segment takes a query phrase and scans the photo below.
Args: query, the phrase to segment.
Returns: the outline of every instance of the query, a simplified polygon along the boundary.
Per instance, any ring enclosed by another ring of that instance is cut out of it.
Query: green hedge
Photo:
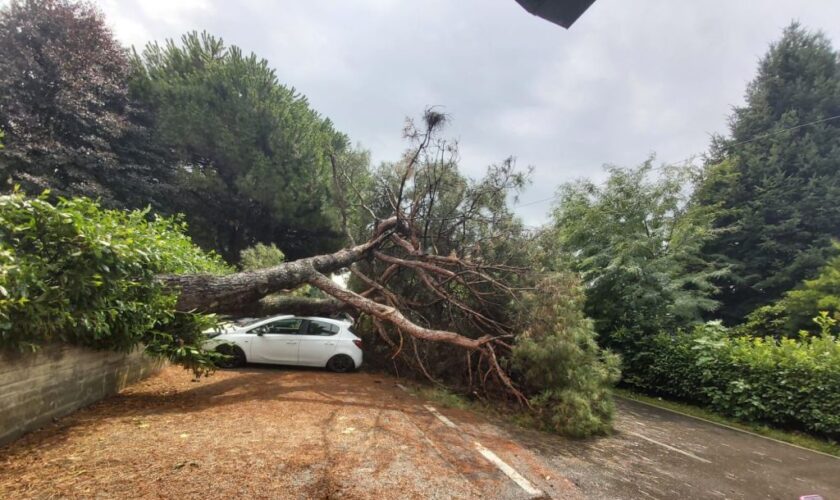
[[[734,337],[718,323],[709,323],[698,327],[691,332],[672,335],[660,334],[648,340],[644,349],[630,359],[625,371],[625,382],[647,392],[698,403],[723,414],[745,421],[766,423],[785,428],[803,430],[835,439],[840,438],[840,341],[829,333],[836,321],[823,314],[815,319],[823,333],[817,336],[802,335],[797,339]]]
[[[126,351],[142,343],[153,354],[164,356],[199,373],[212,370],[212,359],[199,349],[203,329],[213,325],[212,319],[201,315],[174,313],[175,297],[165,291],[154,279],[159,273],[225,272],[229,269],[217,256],[204,253],[185,235],[183,224],[175,219],[153,218],[145,211],[104,210],[91,200],[81,198],[50,203],[45,195],[34,199],[15,193],[0,197],[0,348],[8,350],[31,350],[46,342],[62,342],[96,348]]]

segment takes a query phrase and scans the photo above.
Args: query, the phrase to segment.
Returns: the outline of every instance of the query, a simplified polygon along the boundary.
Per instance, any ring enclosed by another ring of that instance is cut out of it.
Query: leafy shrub
[[[570,275],[561,274],[540,283],[536,290],[524,299],[520,321],[524,329],[513,350],[513,365],[522,384],[531,397],[530,401],[543,423],[553,431],[574,436],[584,436],[608,432],[611,428],[613,409],[610,387],[619,379],[618,357],[599,348],[595,340],[596,336],[592,323],[582,312],[583,295],[577,280]]]
[[[790,317],[789,326],[794,331],[801,329],[813,329],[813,324],[809,324],[808,319],[822,311],[828,311],[836,320],[840,315],[840,254],[840,243],[834,241],[833,248],[835,256],[822,267],[818,276],[812,280],[805,280],[802,286],[788,292],[780,302]],[[837,333],[836,327],[833,333]]]
[[[184,233],[185,225],[176,219],[156,218],[149,220],[147,211],[102,210],[95,201],[81,198],[49,203],[45,194],[37,198],[28,198],[19,193],[0,196],[0,348],[16,350],[36,349],[42,343],[56,341],[95,348],[127,351],[142,343],[148,352],[165,357],[192,369],[198,374],[212,369],[212,355],[200,351],[201,331],[214,324],[212,317],[174,312],[176,297],[166,292],[154,277],[160,273],[225,272],[229,269],[216,255],[202,253]]]
[[[715,281],[728,274],[728,268],[719,265],[702,254],[702,248],[718,234],[712,227],[717,212],[715,207],[701,207],[692,205],[687,188],[697,179],[697,172],[690,166],[655,168],[652,158],[636,168],[608,167],[608,180],[600,185],[587,181],[565,184],[558,189],[558,204],[554,212],[553,244],[586,283],[585,313],[595,321],[603,345],[622,353],[636,351],[636,342],[661,330],[667,330],[698,323],[717,306]]]
[[[796,288],[787,292],[781,299],[771,304],[757,308],[748,315],[744,324],[738,326],[738,332],[745,335],[758,336],[768,335],[796,337],[802,329],[816,334],[820,333],[811,319],[824,310],[836,319],[840,318],[840,254],[840,243],[834,241],[833,248],[834,256],[820,269],[819,273],[814,279],[806,280]],[[840,333],[840,328],[834,326],[831,332],[835,334]]]
[[[788,336],[792,333],[790,329],[791,323],[790,315],[785,305],[778,301],[757,308],[747,315],[744,322],[733,329],[738,335],[754,337],[760,337],[771,335],[778,337]]]
[[[650,340],[647,350],[651,355],[652,363],[644,369],[637,368],[625,381],[647,391],[705,405],[716,411],[746,421],[761,422],[803,430],[837,439],[840,434],[840,341],[830,333],[836,321],[825,312],[814,319],[821,333],[816,336],[802,332],[798,339],[788,338],[734,336],[717,322],[696,327],[693,331],[673,335],[661,334]]]
[[[266,245],[262,243],[261,242],[240,252],[240,267],[245,271],[252,271],[276,266],[284,262],[285,256],[283,252],[274,244]]]

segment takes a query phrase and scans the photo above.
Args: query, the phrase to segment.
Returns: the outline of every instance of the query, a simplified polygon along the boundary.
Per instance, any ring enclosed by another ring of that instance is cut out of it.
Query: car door
[[[336,336],[340,328],[336,325],[315,319],[308,319],[299,336],[300,343],[299,350],[299,364],[306,366],[325,366],[328,360],[336,349]]]
[[[251,336],[250,349],[251,356],[248,360],[259,363],[286,364],[294,365],[298,363],[299,337],[298,333],[304,322],[301,318],[285,318],[256,326],[248,332]]]

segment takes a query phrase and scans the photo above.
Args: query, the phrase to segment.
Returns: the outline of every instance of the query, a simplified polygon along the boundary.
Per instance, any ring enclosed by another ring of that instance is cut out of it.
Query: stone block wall
[[[38,428],[61,416],[113,394],[134,382],[155,373],[162,366],[162,362],[144,355],[140,349],[130,353],[118,353],[107,351],[99,351],[63,345],[52,345],[44,347],[35,353],[18,354],[0,353],[0,446],[12,441],[24,433]]]

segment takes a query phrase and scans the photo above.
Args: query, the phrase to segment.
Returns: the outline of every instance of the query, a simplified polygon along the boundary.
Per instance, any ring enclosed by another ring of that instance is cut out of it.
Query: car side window
[[[328,336],[337,334],[339,330],[338,326],[327,323],[314,320],[310,320],[307,330],[307,335]]]
[[[264,334],[297,334],[303,320],[296,318],[285,319],[265,324],[252,330],[251,333]]]

